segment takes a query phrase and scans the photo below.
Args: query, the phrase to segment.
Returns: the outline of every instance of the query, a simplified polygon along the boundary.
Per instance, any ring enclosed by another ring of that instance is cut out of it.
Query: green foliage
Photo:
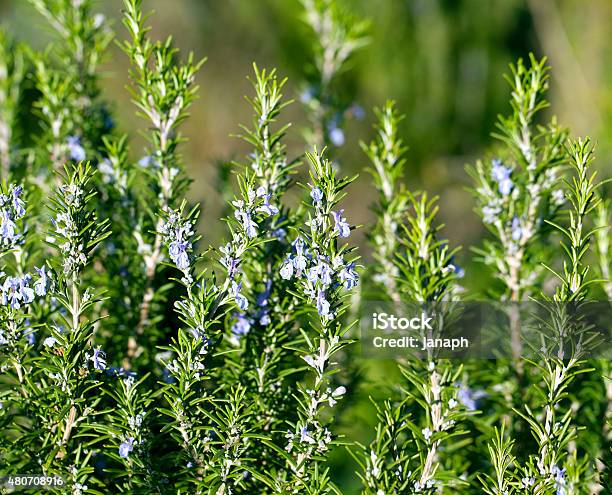
[[[549,77],[544,59],[511,67],[511,108],[498,122],[499,157],[472,166],[476,209],[490,232],[477,252],[495,280],[487,296],[503,302],[514,358],[459,362],[431,349],[386,365],[359,359],[357,319],[369,299],[384,300],[400,312],[407,306],[433,317],[433,328],[418,330],[418,338],[446,338],[462,315],[461,303],[470,296],[460,284],[462,273],[438,219],[438,197],[406,188],[406,147],[400,135],[401,115],[392,101],[377,110],[374,140],[362,146],[376,190],[373,224],[366,229],[374,261],[359,254],[347,204],[355,177],[345,175],[333,158],[344,137],[342,123],[354,111],[339,82],[355,53],[367,43],[367,25],[332,0],[302,1],[306,22],[313,28],[313,68],[306,105],[311,122],[305,157],[288,157],[285,84],[275,71],[253,67],[250,123],[239,128],[249,153],[229,166],[235,179],[226,191],[225,243],[205,248],[211,220],[185,198],[189,184],[181,156],[181,127],[197,94],[196,75],[202,64],[189,55],[182,60],[171,39],[153,41],[140,0],[124,0],[124,19],[128,39],[120,44],[131,63],[131,99],[146,124],[144,159],[133,160],[128,135],[115,129],[98,85],[99,65],[114,33],[88,0],[31,0],[59,37],[41,54],[0,36],[0,474],[60,475],[67,484],[56,493],[211,494],[348,493],[331,459],[354,457],[362,494],[471,493],[593,494],[605,491],[610,461],[609,363],[590,359],[602,339],[586,316],[591,297],[609,290],[609,203],[593,169],[593,147],[589,139],[571,139],[553,118],[547,126],[540,123]],[[360,397],[362,368],[393,369],[401,377],[382,401],[372,400],[376,426],[356,441],[363,419],[353,422],[347,405]],[[543,313],[523,318],[518,303],[530,298]],[[528,325],[534,325],[539,344],[532,349],[524,333]],[[35,87],[33,101],[23,99],[28,74]],[[35,118],[35,126],[22,136],[23,119]]]

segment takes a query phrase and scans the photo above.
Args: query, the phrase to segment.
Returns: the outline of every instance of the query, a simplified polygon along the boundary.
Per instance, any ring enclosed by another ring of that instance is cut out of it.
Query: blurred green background
[[[344,205],[351,223],[368,224],[372,219],[369,208],[374,198],[370,177],[362,171],[367,162],[357,142],[372,139],[373,106],[380,106],[390,97],[407,117],[402,123],[402,135],[409,148],[406,177],[410,189],[424,188],[441,196],[440,215],[446,226],[444,233],[453,245],[463,245],[458,262],[466,267],[465,286],[482,289],[487,282],[481,268],[472,264],[468,246],[479,243],[484,231],[472,208],[465,165],[494,150],[495,142],[490,136],[498,114],[509,110],[507,85],[502,76],[510,63],[531,53],[548,56],[552,70],[549,114],[554,114],[577,135],[590,135],[597,143],[598,168],[604,176],[611,176],[612,136],[612,0],[345,0],[345,4],[358,15],[372,19],[370,44],[356,55],[342,79],[343,90],[366,111],[364,119],[347,121],[345,145],[332,151],[346,173],[361,173]],[[251,74],[253,61],[261,67],[276,67],[281,75],[289,78],[284,94],[296,100],[284,113],[283,122],[293,122],[287,141],[291,157],[302,154],[305,146],[300,130],[307,124],[306,114],[299,100],[308,66],[312,61],[310,29],[302,22],[299,0],[143,0],[144,8],[157,12],[150,20],[155,38],[173,34],[177,47],[208,59],[198,77],[200,94],[183,129],[188,141],[183,148],[184,161],[193,182],[189,198],[204,205],[201,227],[206,244],[219,244],[224,225],[217,220],[224,209],[219,187],[219,163],[241,158],[250,150],[232,134],[239,132],[239,123],[250,124],[251,110],[243,96],[252,92],[246,76]],[[134,137],[134,159],[145,154],[137,131],[143,122],[136,116],[125,87],[128,81],[128,60],[118,47],[112,45],[101,82],[106,100],[112,102],[118,128]],[[43,49],[51,34],[45,22],[33,11],[26,0],[0,0],[0,18],[19,39]],[[121,0],[100,0],[99,9],[113,21],[119,40],[126,35],[120,20]],[[337,451],[333,477],[342,480],[348,494],[353,468],[343,451]],[[352,407],[344,425],[374,423],[372,407]],[[351,432],[351,439],[366,441],[372,432]],[[390,365],[377,371],[389,383]],[[363,233],[356,236],[363,245]],[[376,381],[370,369],[369,379]]]

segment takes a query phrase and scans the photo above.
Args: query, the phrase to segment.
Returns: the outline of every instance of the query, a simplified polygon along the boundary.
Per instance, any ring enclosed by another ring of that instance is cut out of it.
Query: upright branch
[[[548,69],[544,59],[537,61],[531,56],[529,68],[520,59],[516,66],[511,66],[511,74],[507,79],[511,87],[511,113],[508,117],[500,116],[494,136],[504,145],[500,150],[500,157],[487,162],[478,161],[475,167],[468,169],[475,182],[473,193],[477,201],[477,210],[485,225],[492,235],[477,252],[484,263],[490,266],[503,284],[499,295],[506,300],[521,301],[533,294],[543,272],[536,254],[541,247],[541,241],[550,229],[546,220],[552,220],[565,200],[563,192],[557,185],[566,157],[564,150],[566,132],[557,125],[554,119],[546,126],[537,125],[538,114],[549,105],[544,98],[548,87]]]
[[[378,120],[376,129],[377,137],[369,144],[361,143],[362,148],[370,160],[371,166],[368,170],[373,176],[378,195],[374,209],[377,219],[370,238],[377,264],[374,268],[373,273],[375,282],[384,289],[391,300],[399,304],[400,298],[396,282],[398,271],[393,259],[399,246],[398,233],[408,201],[408,197],[401,182],[405,163],[403,156],[406,149],[398,135],[398,125],[404,116],[399,116],[393,102],[388,101],[382,110],[375,109]]]
[[[347,68],[350,59],[356,51],[367,45],[369,41],[367,35],[370,22],[358,18],[340,4],[340,0],[301,0],[304,10],[304,20],[313,31],[312,45],[314,49],[314,59],[308,79],[308,84],[303,91],[301,98],[307,109],[312,128],[306,131],[306,139],[310,147],[322,148],[332,146],[342,146],[345,140],[343,128],[345,117],[353,116],[360,117],[364,110],[352,105],[337,88],[338,78]]]
[[[88,466],[88,461],[93,451],[84,452],[79,436],[90,435],[97,413],[96,407],[101,398],[92,391],[100,384],[99,375],[106,370],[106,355],[100,347],[94,345],[93,331],[95,320],[91,317],[92,309],[100,300],[100,294],[83,284],[83,272],[92,261],[92,253],[109,234],[108,221],[98,219],[92,205],[95,195],[92,186],[93,169],[88,165],[67,166],[55,196],[51,199],[53,216],[48,239],[57,252],[52,264],[57,282],[56,300],[62,308],[46,326],[49,336],[44,341],[43,359],[37,376],[44,388],[35,392],[40,411],[44,411],[45,417],[42,422],[52,425],[48,435],[43,439],[40,458],[45,473],[67,472],[74,491],[83,484],[91,470]]]
[[[60,40],[51,44],[44,56],[38,54],[34,57],[37,88],[41,95],[37,103],[46,131],[42,137],[41,147],[50,154],[54,171],[61,174],[64,163],[68,160],[76,162],[82,161],[100,145],[102,136],[110,131],[113,125],[108,112],[99,98],[98,79],[97,71],[103,60],[103,55],[114,35],[104,15],[93,11],[93,0],[74,2],[59,0],[28,0],[48,22]],[[41,165],[48,163],[48,157],[40,156]],[[56,63],[49,63],[51,52],[55,57]]]
[[[587,488],[591,491],[595,488],[590,482],[592,475],[583,471],[586,464],[579,461],[575,452],[570,453],[570,444],[577,439],[578,431],[572,420],[572,408],[568,405],[569,388],[577,375],[591,371],[583,366],[584,360],[597,344],[589,325],[584,321],[583,308],[591,282],[587,278],[589,268],[585,261],[594,231],[587,225],[601,200],[596,190],[602,185],[595,181],[596,173],[592,171],[593,149],[589,139],[571,140],[566,150],[572,171],[571,179],[566,179],[564,194],[570,206],[564,211],[566,223],[548,221],[562,236],[561,244],[565,255],[562,272],[555,272],[552,267],[547,267],[558,279],[559,283],[552,298],[542,293],[547,313],[540,326],[541,347],[537,351],[537,360],[531,363],[541,371],[545,386],[538,394],[543,408],[539,413],[526,406],[524,411],[515,411],[527,421],[538,446],[537,452],[528,454],[526,462],[515,462],[515,467],[506,471],[505,482],[517,491],[528,489],[530,493],[543,494],[555,489],[557,493],[577,493]],[[491,494],[492,479],[482,480]],[[497,454],[497,462],[504,462]]]
[[[183,64],[177,61],[177,50],[173,48],[171,37],[162,42],[152,42],[148,36],[150,28],[144,26],[145,18],[141,11],[141,0],[124,0],[124,14],[123,21],[130,35],[130,39],[122,44],[123,48],[130,58],[132,65],[131,75],[133,83],[132,92],[133,100],[140,113],[149,123],[149,130],[146,135],[151,148],[147,157],[140,162],[150,181],[149,188],[155,193],[154,197],[144,199],[146,214],[141,226],[135,233],[143,259],[144,288],[140,308],[140,314],[133,338],[129,344],[128,355],[133,356],[137,349],[136,336],[142,334],[150,323],[150,313],[155,293],[154,278],[160,263],[163,259],[160,211],[165,212],[176,206],[177,198],[181,197],[188,182],[184,176],[176,148],[182,139],[178,127],[187,116],[187,110],[196,95],[195,75],[204,61],[194,62],[192,53]],[[148,233],[153,230],[152,238]]]
[[[206,380],[210,379],[210,363],[222,333],[217,316],[218,309],[229,302],[229,298],[225,297],[205,274],[197,271],[196,265],[200,256],[193,250],[199,238],[194,232],[199,210],[185,211],[185,203],[177,210],[168,210],[162,213],[159,234],[162,245],[166,247],[171,261],[181,274],[180,282],[185,288],[185,293],[175,304],[175,309],[182,323],[181,327],[167,349],[170,353],[165,366],[170,379],[162,391],[168,405],[161,410],[171,420],[165,429],[169,431],[182,452],[175,462],[184,460],[191,468],[181,482],[200,491],[204,486],[204,476],[209,473],[210,436],[202,426],[208,423],[203,409],[211,407],[212,403],[205,386]]]
[[[486,162],[478,161],[475,167],[467,169],[475,183],[473,193],[477,202],[477,211],[491,235],[476,252],[484,263],[489,266],[502,285],[491,291],[492,295],[514,303],[528,299],[543,282],[546,273],[541,264],[544,255],[551,252],[545,241],[551,229],[546,220],[554,219],[565,199],[562,189],[558,188],[558,181],[566,159],[564,151],[566,132],[557,125],[554,118],[545,126],[538,124],[539,113],[548,106],[545,96],[548,86],[548,69],[545,58],[539,61],[530,55],[530,65],[526,66],[520,59],[507,78],[511,88],[511,113],[507,116],[500,116],[497,125],[498,131],[493,135],[503,143],[499,157]],[[517,304],[508,306],[512,352],[518,376],[522,376],[522,342]]]
[[[291,175],[297,163],[288,160],[283,140],[287,126],[277,125],[278,117],[287,103],[281,96],[285,80],[277,80],[276,71],[260,70],[254,66],[255,76],[252,80],[255,95],[248,99],[254,111],[252,126],[242,126],[242,138],[253,147],[243,168],[236,173],[241,192],[231,204],[232,215],[227,218],[231,238],[221,249],[221,263],[226,271],[226,283],[234,280],[240,287],[236,310],[231,314],[227,343],[232,352],[227,352],[226,380],[239,382],[244,388],[242,399],[252,401],[250,427],[258,426],[267,440],[276,447],[285,441],[280,431],[285,427],[287,419],[295,417],[295,402],[290,391],[296,378],[289,373],[300,366],[294,354],[287,346],[297,332],[295,326],[297,301],[291,290],[292,282],[284,279],[280,268],[291,247],[286,230],[299,221],[300,214],[283,206],[282,198],[291,184]],[[257,459],[257,470],[263,465],[268,469],[282,467],[275,450],[264,442],[252,442],[243,457]],[[249,477],[244,481],[246,489],[257,491],[263,489],[257,477]]]
[[[0,179],[8,181],[11,166],[16,145],[16,131],[19,107],[22,90],[22,84],[25,72],[24,48],[12,41],[6,32],[0,30]]]
[[[296,164],[287,161],[285,147],[282,142],[287,126],[274,130],[273,126],[279,114],[287,103],[282,101],[282,90],[285,80],[278,81],[275,71],[267,72],[254,66],[255,78],[252,82],[256,93],[254,98],[248,99],[255,112],[252,128],[242,126],[243,133],[241,137],[255,148],[243,170],[237,174],[238,194],[231,203],[233,215],[226,219],[229,227],[230,239],[220,250],[221,255],[220,262],[226,273],[223,291],[232,288],[239,310],[246,311],[249,301],[236,296],[244,287],[254,285],[261,280],[249,280],[249,276],[254,277],[261,275],[257,270],[263,267],[254,266],[261,257],[261,252],[254,248],[266,250],[266,244],[285,235],[280,209],[280,201],[289,184],[291,174]]]
[[[357,457],[362,469],[359,474],[363,482],[363,494],[391,493],[408,489],[418,492],[431,493],[462,483],[452,473],[440,472],[442,446],[455,436],[463,434],[461,423],[468,415],[467,408],[458,401],[458,391],[455,384],[463,368],[440,358],[431,349],[424,356],[411,358],[399,367],[406,380],[402,395],[396,403],[389,401],[379,408],[378,423],[375,438],[368,447],[363,446]],[[410,307],[416,307],[436,318],[433,332],[418,337],[440,337],[446,333],[445,322],[450,309],[449,301],[452,297],[458,270],[452,259],[456,251],[449,248],[445,240],[439,239],[440,226],[435,224],[437,198],[429,199],[426,193],[415,195],[402,191],[404,208],[399,217],[400,223],[395,235],[396,251],[393,261],[397,275],[396,282],[402,301]],[[413,405],[423,410],[421,415],[415,414]]]
[[[284,493],[288,490],[301,490],[311,493],[328,493],[331,489],[327,474],[328,468],[323,467],[323,460],[329,451],[333,438],[329,426],[328,412],[346,392],[345,386],[332,387],[333,357],[350,342],[343,338],[349,327],[343,324],[342,316],[348,306],[344,303],[346,292],[351,290],[358,284],[358,276],[355,270],[356,258],[352,255],[353,249],[341,241],[350,236],[352,228],[338,205],[345,195],[344,190],[355,178],[339,178],[330,163],[320,152],[307,153],[307,158],[310,163],[310,207],[305,225],[297,229],[297,236],[293,242],[293,253],[287,256],[281,268],[281,275],[288,280],[295,280],[297,295],[303,303],[309,314],[315,313],[315,317],[309,320],[310,331],[305,324],[301,331],[303,343],[297,350],[313,376],[310,385],[298,385],[297,400],[297,420],[292,422],[286,435],[287,469],[289,477],[275,486],[277,493]]]

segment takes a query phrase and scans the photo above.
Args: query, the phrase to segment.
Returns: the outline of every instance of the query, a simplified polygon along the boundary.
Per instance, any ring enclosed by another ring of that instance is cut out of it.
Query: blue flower
[[[237,321],[232,325],[231,329],[233,334],[237,336],[242,336],[248,334],[250,330],[251,324],[248,318],[241,314],[237,315]]]
[[[275,237],[278,241],[282,240],[286,237],[287,233],[285,229],[281,228],[276,228],[272,233],[272,237]]]
[[[156,162],[153,156],[145,156],[138,161],[138,165],[143,168],[147,168],[152,165],[156,165]]]
[[[514,241],[518,241],[522,238],[523,234],[523,228],[522,230],[520,219],[516,216],[515,216],[512,221],[511,228],[511,236]]]
[[[268,193],[263,196],[263,204],[257,208],[257,211],[260,211],[264,213],[269,216],[271,216],[276,215],[279,211],[277,207],[273,205],[270,204],[270,202],[271,194]]]
[[[340,128],[334,125],[332,125],[329,130],[329,138],[333,145],[337,147],[342,146],[345,142],[345,138],[344,131]]]
[[[12,194],[11,192],[13,208],[15,213],[16,218],[20,218],[24,216],[26,212],[25,207],[25,203],[20,197],[23,189],[22,186],[12,186]]]
[[[69,154],[71,159],[78,162],[85,160],[86,156],[85,149],[80,145],[81,139],[77,136],[69,136],[67,139],[67,143]]]
[[[477,408],[477,401],[482,398],[487,396],[486,392],[480,390],[474,391],[467,387],[460,386],[457,395],[457,399],[465,406],[467,410],[471,411],[475,411]]]
[[[310,86],[309,86],[304,89],[300,95],[300,101],[305,104],[310,103],[315,95],[315,89]]]
[[[483,218],[484,223],[494,223],[498,219],[498,215],[501,213],[501,209],[496,206],[488,204],[482,208],[482,212]]]
[[[296,251],[296,255],[293,259],[294,266],[298,273],[298,276],[306,269],[307,265],[307,259],[305,255],[304,242],[302,238],[298,237],[293,243]]]
[[[349,111],[355,119],[360,120],[361,120],[366,117],[365,116],[365,112],[364,108],[360,105],[356,103],[353,103],[349,109]]]
[[[35,292],[37,296],[41,297],[46,295],[48,287],[48,275],[46,270],[44,266],[42,268],[34,267],[40,278],[35,282],[34,287]]]
[[[242,210],[237,210],[235,213],[236,218],[241,222],[244,230],[248,238],[253,238],[257,236],[257,224],[253,221],[250,213]]]
[[[237,306],[244,312],[248,307],[248,300],[244,295],[240,293],[242,287],[242,283],[238,284],[234,281],[232,282],[231,291],[234,296]]]
[[[294,263],[293,259],[289,256],[288,255],[286,259],[283,263],[280,270],[280,274],[283,279],[288,280],[292,277],[293,273]]]
[[[194,233],[192,229],[193,226],[191,222],[182,218],[180,214],[176,212],[171,212],[167,220],[161,227],[160,231],[164,236],[165,241],[168,245],[168,250],[170,258],[181,271],[186,272],[190,266],[189,251],[193,248],[189,239]]]
[[[12,218],[8,210],[4,210],[2,213],[2,220],[0,224],[0,237],[7,243],[13,243],[19,239],[19,235],[17,233],[17,227]]]
[[[334,229],[337,234],[341,237],[346,238],[350,236],[350,226],[346,220],[346,218],[342,216],[344,210],[340,210],[339,212],[332,212],[334,219],[335,225]]]
[[[315,284],[318,280],[324,288],[331,285],[332,279],[331,281],[332,272],[329,266],[324,259],[320,259],[318,263],[310,268],[307,274],[307,278],[310,283]]]
[[[226,268],[228,272],[228,276],[230,279],[234,277],[237,271],[238,267],[238,260],[233,257],[233,251],[231,243],[227,243],[225,246],[220,248],[219,250],[224,256],[220,260],[221,264]]]
[[[129,437],[122,443],[121,443],[118,450],[120,457],[124,458],[128,458],[130,453],[133,451],[133,447],[134,439],[133,437]]]
[[[496,159],[492,161],[491,177],[498,183],[498,190],[503,196],[507,196],[511,191],[513,187],[513,183],[510,177],[512,170],[509,168],[504,166],[500,160]]]
[[[565,486],[566,482],[565,478],[566,472],[565,468],[561,469],[555,464],[552,469],[552,473],[554,480],[556,491],[556,495],[566,495],[567,491]]]
[[[300,440],[302,443],[313,444],[317,442],[312,437],[306,425],[300,431]]]
[[[30,304],[34,299],[34,290],[29,287],[30,275],[28,273],[22,277],[7,277],[2,287],[2,292],[1,301],[3,305],[10,304],[11,308],[15,309],[19,309],[22,304]]]
[[[189,257],[187,252],[187,248],[190,247],[189,243],[180,240],[176,240],[171,242],[169,246],[169,255],[172,260],[180,270],[186,270],[189,266]]]
[[[106,353],[98,347],[93,351],[93,355],[91,358],[95,369],[99,371],[104,371],[106,368]]]
[[[316,187],[315,187],[311,190],[310,195],[311,199],[312,197],[313,203],[313,204],[317,205],[320,204],[323,198],[323,194],[320,188]]]
[[[339,279],[345,286],[348,291],[358,284],[358,273],[354,270],[355,266],[355,262],[351,262],[342,268],[339,274]]]
[[[24,336],[26,341],[29,345],[34,345],[36,342],[36,331],[31,328],[27,328],[24,332]]]
[[[317,299],[316,304],[317,310],[320,316],[328,316],[330,313],[330,306],[329,302],[325,298],[325,293],[323,290],[319,290],[317,295]]]

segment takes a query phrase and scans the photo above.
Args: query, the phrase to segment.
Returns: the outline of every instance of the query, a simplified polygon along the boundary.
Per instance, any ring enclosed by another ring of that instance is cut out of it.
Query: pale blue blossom
[[[242,336],[248,334],[251,328],[251,324],[248,318],[241,314],[238,314],[236,322],[234,322],[231,328],[232,333],[237,336]]]
[[[315,91],[313,87],[309,86],[308,86],[301,92],[300,96],[300,100],[303,104],[307,104],[311,102],[313,99],[315,95]]]
[[[492,178],[498,183],[498,189],[501,195],[505,196],[509,195],[514,185],[510,177],[512,172],[510,168],[504,166],[501,161],[496,159],[492,161],[492,165],[491,174]]]
[[[12,200],[12,204],[14,212],[15,218],[20,218],[24,216],[26,212],[25,207],[25,203],[20,197],[23,190],[22,186],[19,185],[11,187],[10,192]]]
[[[332,122],[329,127],[328,131],[328,135],[331,142],[334,146],[339,147],[344,145],[345,141],[345,135],[343,130],[338,126],[336,122]]]
[[[306,269],[307,265],[307,259],[305,255],[306,254],[305,249],[304,242],[302,238],[298,237],[293,244],[296,251],[296,255],[293,259],[294,266],[298,273],[298,276]]]
[[[289,256],[288,255],[286,259],[283,263],[280,270],[280,274],[283,279],[288,280],[293,276],[294,262],[294,260]]]
[[[565,468],[561,469],[555,464],[552,469],[552,473],[556,490],[556,495],[567,495],[566,482],[565,476],[566,472]]]
[[[339,274],[339,278],[341,282],[347,290],[354,288],[358,283],[358,275],[354,268],[356,263],[352,262],[344,266],[343,266]]]
[[[331,269],[328,264],[324,259],[320,259],[317,264],[313,266],[308,270],[307,274],[307,278],[310,283],[315,284],[318,282],[324,287],[331,285],[332,279],[332,273]]]
[[[337,212],[332,212],[335,224],[334,229],[335,231],[340,237],[345,238],[350,236],[350,226],[345,217],[342,216],[344,210],[341,210]]]
[[[188,242],[177,240],[174,241],[169,244],[169,255],[172,260],[180,270],[186,270],[189,266],[189,258],[187,250],[190,246]]]
[[[86,156],[85,150],[81,144],[81,139],[77,136],[69,136],[67,139],[67,145],[69,153],[70,158],[75,161],[79,162],[85,160]]]
[[[244,230],[248,238],[253,238],[257,236],[257,224],[253,220],[250,213],[241,209],[237,209],[234,214],[237,220],[241,223]],[[233,202],[235,206],[240,206],[244,203],[242,201]]]
[[[235,299],[237,305],[240,310],[245,311],[248,307],[248,301],[246,297],[240,292],[242,287],[242,283],[237,283],[233,280],[231,288],[231,292]]]
[[[485,391],[479,390],[474,391],[467,387],[459,385],[459,389],[457,394],[457,398],[464,406],[467,410],[471,411],[475,411],[477,408],[477,401],[482,398],[486,397],[488,395]]]
[[[520,219],[516,216],[515,216],[512,221],[511,228],[511,236],[514,241],[519,241],[523,236],[523,230],[522,228]]]
[[[220,260],[221,264],[227,269],[228,275],[230,279],[234,278],[238,268],[238,260],[233,256],[234,251],[231,243],[227,243],[227,244],[218,250],[224,255]]]
[[[317,442],[314,439],[311,435],[307,427],[305,425],[300,431],[300,442],[309,444],[313,444]]]
[[[2,305],[9,305],[14,309],[18,309],[23,305],[31,303],[34,300],[35,294],[34,290],[28,285],[31,279],[31,275],[27,274],[20,277],[13,277],[7,276],[1,288],[2,292],[0,299]]]
[[[128,459],[129,455],[133,450],[134,439],[133,437],[129,437],[122,443],[121,443],[118,450],[120,457]]]
[[[34,290],[37,296],[41,297],[46,295],[48,288],[49,284],[49,280],[48,273],[44,266],[41,268],[35,267],[35,271],[37,272],[39,276],[38,280],[34,283]]]
[[[356,103],[353,103],[349,109],[349,111],[354,118],[358,120],[363,120],[365,117],[365,112],[364,108],[360,105]]]
[[[483,218],[484,223],[493,223],[498,220],[498,216],[501,212],[501,209],[497,206],[489,204],[482,208],[482,212]]]
[[[316,187],[315,187],[311,190],[310,195],[311,199],[312,198],[314,206],[315,205],[317,205],[321,203],[323,198],[323,194],[320,188]]]
[[[95,369],[99,371],[104,371],[106,368],[106,353],[98,347],[93,350],[93,354],[91,358]]]
[[[274,205],[270,204],[270,202],[271,194],[268,193],[263,196],[263,201],[262,205],[257,208],[257,212],[258,211],[262,212],[269,216],[271,216],[275,215],[279,212],[278,208]]]
[[[164,239],[168,246],[168,252],[171,259],[174,263],[181,271],[185,272],[189,269],[190,263],[190,258],[189,253],[192,249],[191,239],[194,234],[193,225],[190,221],[183,219],[178,212],[173,211],[169,215],[166,221],[160,228],[160,232],[164,237]]]
[[[330,303],[326,300],[325,296],[325,292],[323,290],[319,290],[317,294],[316,306],[319,314],[322,317],[330,315]]]

